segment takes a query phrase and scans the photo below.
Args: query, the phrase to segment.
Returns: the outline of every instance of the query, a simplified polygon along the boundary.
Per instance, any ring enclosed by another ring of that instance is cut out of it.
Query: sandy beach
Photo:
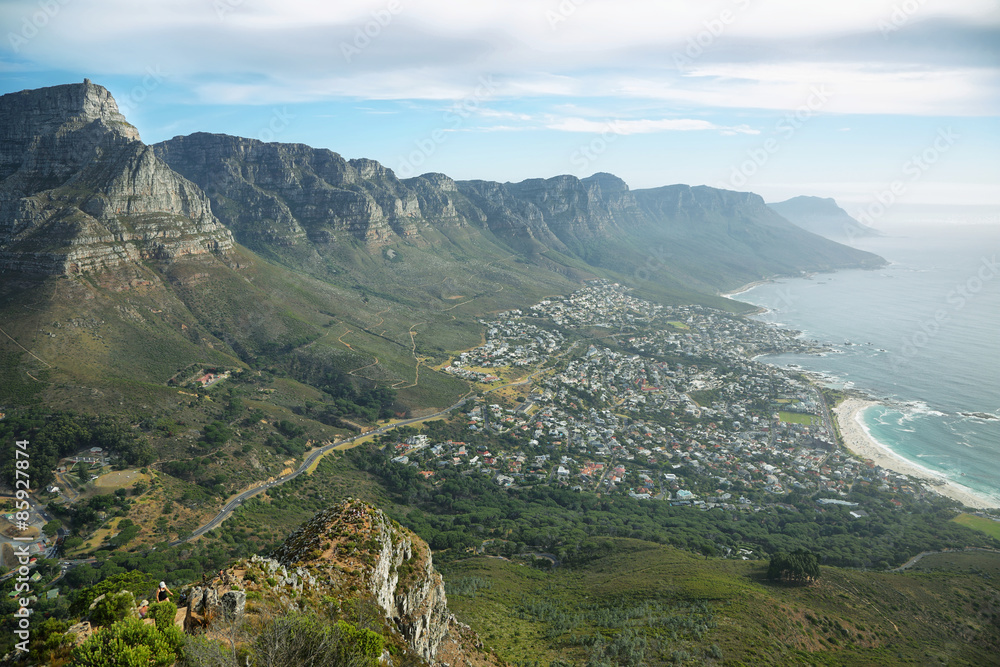
[[[761,280],[755,281],[746,284],[730,292],[720,293],[720,296],[727,298],[731,298],[748,291],[758,286],[773,282],[771,279],[765,279]]]
[[[919,466],[894,453],[872,439],[859,421],[859,413],[879,402],[852,397],[845,400],[833,410],[846,448],[858,458],[870,460],[880,467],[923,481],[926,488],[972,508],[985,509],[999,507],[1000,503],[985,498],[939,474]]]

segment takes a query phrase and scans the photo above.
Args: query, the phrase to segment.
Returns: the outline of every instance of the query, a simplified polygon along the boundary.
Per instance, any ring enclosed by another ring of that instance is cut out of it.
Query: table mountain
[[[218,222],[201,190],[166,166],[140,141],[138,131],[124,119],[109,91],[88,81],[0,96],[0,270],[48,274],[76,273],[148,258],[169,259],[179,256],[224,251],[232,247],[232,235]]]

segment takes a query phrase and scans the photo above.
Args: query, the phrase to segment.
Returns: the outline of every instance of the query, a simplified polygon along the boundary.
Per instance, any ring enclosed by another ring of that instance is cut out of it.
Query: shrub
[[[91,612],[90,619],[95,625],[107,626],[123,619],[135,605],[134,596],[128,591],[121,591],[113,593],[109,593],[95,603],[94,608]]]
[[[157,628],[163,630],[174,625],[174,620],[177,613],[177,606],[167,600],[166,602],[154,603],[149,606],[149,611],[148,616],[153,619]]]
[[[101,629],[73,651],[72,666],[107,667],[142,665],[166,667],[175,663],[179,656],[184,640],[183,633],[173,625],[164,629],[144,624],[136,618],[130,618]]]
[[[370,630],[356,627],[342,620],[337,622],[336,626],[340,636],[339,649],[345,662],[355,657],[368,658],[371,665],[381,656],[384,646],[384,637]]]

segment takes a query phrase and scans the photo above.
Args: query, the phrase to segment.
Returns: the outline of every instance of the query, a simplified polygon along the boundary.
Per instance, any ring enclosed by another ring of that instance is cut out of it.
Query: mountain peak
[[[12,93],[0,96],[0,115],[5,136],[25,125],[34,128],[36,134],[44,134],[46,129],[67,124],[85,124],[95,121],[116,125],[123,124],[128,127],[126,133],[131,139],[139,140],[138,131],[128,123],[110,92],[102,86],[93,83],[87,78],[82,83],[61,85]]]
[[[77,273],[145,258],[172,259],[176,257],[226,250],[233,245],[230,233],[213,217],[208,200],[198,188],[172,171],[141,143],[138,131],[125,120],[109,90],[86,79],[82,82],[0,95],[0,269],[45,274]]]
[[[581,179],[583,183],[588,184],[598,185],[604,190],[609,192],[614,191],[628,191],[629,187],[625,181],[619,177],[613,174],[605,172],[598,172],[588,177]]]
[[[69,84],[12,93],[0,96],[0,180],[6,189],[29,193],[61,182],[109,150],[140,140],[138,130],[128,123],[108,90],[85,79],[82,84]]]
[[[800,195],[784,201],[768,205],[809,207],[814,211],[818,211],[837,212],[842,210],[833,198],[828,198],[806,195]]]

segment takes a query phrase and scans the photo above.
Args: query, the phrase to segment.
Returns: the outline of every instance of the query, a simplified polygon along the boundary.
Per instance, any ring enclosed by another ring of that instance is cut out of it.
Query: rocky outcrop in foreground
[[[346,598],[351,586],[368,591],[388,618],[392,620],[414,650],[425,660],[433,660],[454,621],[448,609],[443,580],[433,567],[430,549],[420,538],[386,517],[382,512],[359,501],[348,501],[319,513],[309,522],[291,535],[273,555],[282,568],[301,568],[316,581]]]
[[[421,538],[385,516],[383,512],[358,500],[350,499],[321,512],[290,536],[270,557],[253,556],[225,570],[225,581],[216,581],[188,590],[187,631],[210,627],[213,620],[237,613],[255,613],[255,607],[245,600],[253,599],[288,610],[311,611],[328,610],[331,604],[344,611],[360,600],[377,606],[392,632],[396,632],[416,655],[431,664],[481,666],[503,664],[495,656],[484,651],[478,637],[469,627],[457,621],[448,608],[442,576],[434,570],[430,548]],[[239,599],[226,600],[233,590],[244,591]]]

